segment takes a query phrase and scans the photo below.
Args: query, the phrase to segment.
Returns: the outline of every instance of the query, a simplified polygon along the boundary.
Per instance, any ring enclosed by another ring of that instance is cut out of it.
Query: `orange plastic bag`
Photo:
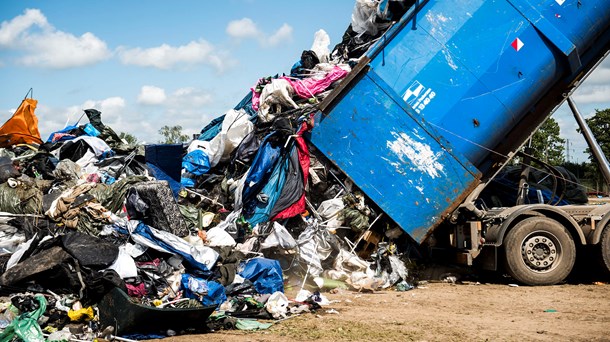
[[[0,147],[3,148],[18,144],[29,144],[33,143],[37,144],[41,144],[42,142],[38,128],[38,119],[34,112],[37,105],[37,100],[25,98],[15,113],[15,114],[0,127]]]

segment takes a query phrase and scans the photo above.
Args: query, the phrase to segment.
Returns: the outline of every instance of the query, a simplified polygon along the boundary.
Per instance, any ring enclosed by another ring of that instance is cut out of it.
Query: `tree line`
[[[533,135],[531,145],[533,149],[533,156],[554,166],[562,166],[574,174],[580,181],[591,192],[599,191],[607,194],[610,190],[600,170],[599,165],[589,147],[585,151],[589,156],[588,160],[578,163],[567,161],[565,157],[565,139],[561,138],[559,125],[553,118],[549,118],[544,123]],[[597,110],[592,117],[585,119],[593,134],[607,159],[610,159],[610,107],[609,109]],[[580,128],[577,132],[581,133]]]

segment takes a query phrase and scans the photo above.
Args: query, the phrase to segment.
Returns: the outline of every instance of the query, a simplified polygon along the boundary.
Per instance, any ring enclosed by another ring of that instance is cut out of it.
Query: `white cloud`
[[[610,58],[606,58],[591,74],[585,81],[586,84],[591,85],[597,85],[606,84],[610,83]]]
[[[37,26],[44,29],[52,29],[48,23],[46,17],[37,9],[26,9],[23,15],[18,16],[9,21],[4,21],[0,26],[0,46],[10,47],[12,45],[16,44],[20,37],[27,33],[27,30],[33,26]]]
[[[589,84],[606,84],[610,83],[610,68],[602,68],[601,66],[596,70],[587,78],[586,82]]]
[[[164,89],[158,87],[152,86],[143,86],[140,91],[137,100],[138,103],[146,105],[158,105],[163,103],[166,101],[167,97]]]
[[[573,97],[575,102],[578,104],[601,103],[610,103],[610,85],[599,85],[587,86],[583,85],[575,92]]]
[[[178,110],[186,108],[192,108],[201,111],[201,107],[212,102],[213,100],[212,95],[205,91],[190,87],[187,87],[178,89],[173,93],[169,102],[170,106]]]
[[[227,34],[232,37],[241,39],[246,38],[256,38],[261,36],[262,32],[258,28],[256,24],[249,18],[241,18],[243,19],[230,21],[226,29]]]
[[[271,46],[275,46],[279,45],[284,42],[288,42],[292,40],[292,36],[293,28],[289,25],[285,23],[277,30],[277,31],[266,40],[266,44]]]
[[[216,47],[201,38],[199,41],[193,41],[185,45],[175,47],[166,44],[156,47],[144,49],[140,48],[119,48],[119,53],[122,63],[129,65],[135,65],[145,67],[153,67],[161,69],[171,69],[175,67],[186,67],[199,64],[206,64],[211,66],[218,71],[223,71],[234,62],[222,51],[218,51]]]
[[[292,40],[293,27],[285,23],[277,30],[275,32],[268,36],[249,18],[243,18],[241,19],[232,21],[227,25],[226,32],[228,35],[239,40],[246,39],[254,39],[258,41],[261,46],[269,47],[273,47]]]
[[[111,97],[101,100],[88,100],[84,102],[81,108],[84,109],[94,108],[102,112],[102,122],[111,122],[121,118],[124,116],[124,111],[126,107],[126,101],[121,97]]]
[[[111,54],[107,47],[106,43],[91,33],[87,32],[78,36],[58,30],[49,24],[43,13],[37,9],[26,9],[22,15],[16,17],[9,21],[4,21],[0,26],[0,48],[17,50],[25,54],[17,59],[17,63],[27,66],[58,69],[76,67],[94,64],[109,58]]]

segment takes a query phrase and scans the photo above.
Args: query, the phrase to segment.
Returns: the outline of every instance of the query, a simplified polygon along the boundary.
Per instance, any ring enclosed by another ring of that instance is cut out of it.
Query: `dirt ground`
[[[580,273],[571,276],[565,285],[535,287],[514,285],[510,279],[499,276],[455,284],[438,282],[429,282],[407,292],[385,291],[362,293],[343,290],[337,293],[323,293],[333,303],[316,312],[301,315],[277,322],[267,330],[251,332],[234,330],[213,332],[199,335],[184,335],[159,340],[165,342],[226,341],[232,342],[239,341],[273,342],[286,341],[548,341],[610,341],[610,283],[607,277],[598,275],[599,270],[590,271],[587,263],[579,265]],[[446,269],[438,268],[424,279],[441,279]],[[295,298],[296,290],[285,293],[290,298]],[[610,202],[608,198],[601,202]]]
[[[489,284],[474,282],[466,282],[462,284],[429,283],[407,292],[385,291],[366,293],[343,291],[334,294],[325,293],[328,299],[336,302],[313,313],[304,314],[275,323],[270,329],[256,332],[222,331],[199,335],[185,335],[162,339],[167,342],[185,342],[206,340],[221,341],[443,341],[610,341],[610,284],[602,282],[582,284],[569,284],[541,287],[515,286],[509,283],[501,284]]]

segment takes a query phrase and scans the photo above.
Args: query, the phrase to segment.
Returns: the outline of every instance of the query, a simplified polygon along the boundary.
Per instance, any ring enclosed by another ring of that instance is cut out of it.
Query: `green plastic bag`
[[[0,336],[0,342],[10,342],[16,334],[22,341],[35,342],[44,342],[45,340],[40,327],[37,322],[38,318],[46,311],[47,302],[43,295],[36,295],[34,298],[39,302],[39,308],[34,311],[23,313],[13,320],[9,326],[4,330]]]

